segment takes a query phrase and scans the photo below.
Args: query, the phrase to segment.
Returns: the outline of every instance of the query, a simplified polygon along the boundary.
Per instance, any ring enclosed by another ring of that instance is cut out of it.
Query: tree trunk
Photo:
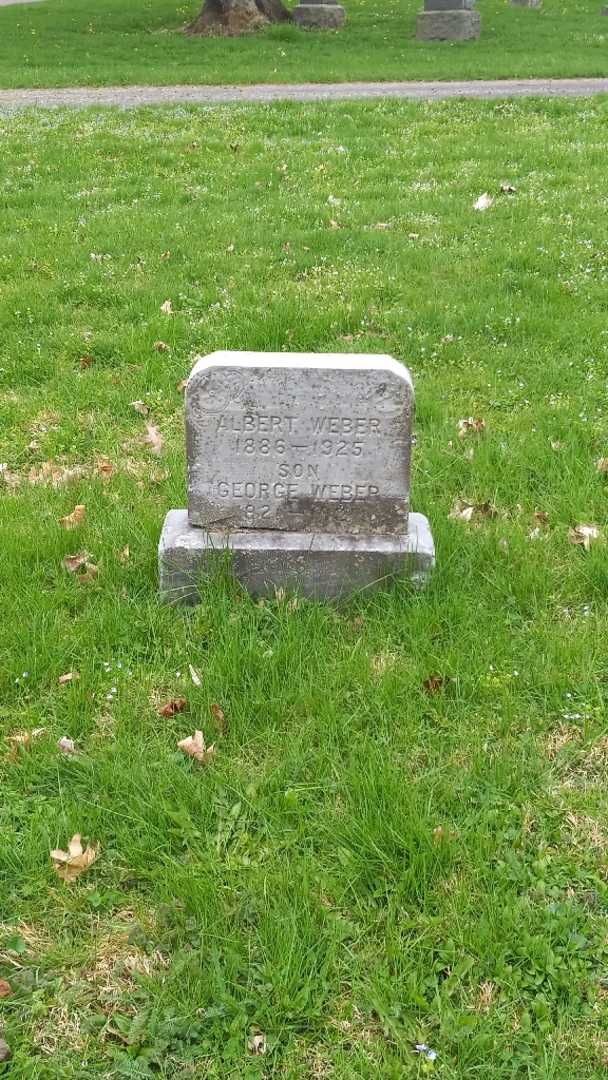
[[[191,34],[238,36],[263,28],[272,22],[291,21],[291,13],[284,6],[281,0],[204,0],[203,8],[198,16],[186,29],[186,33]]]

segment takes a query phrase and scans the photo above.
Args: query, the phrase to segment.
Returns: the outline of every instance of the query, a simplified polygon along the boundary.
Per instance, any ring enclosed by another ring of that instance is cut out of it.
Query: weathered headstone
[[[293,18],[297,25],[305,29],[340,29],[345,23],[345,9],[335,0],[304,0],[304,2],[299,2],[293,10]]]
[[[409,372],[388,356],[243,353],[220,352],[198,360],[185,387],[188,470],[188,510],[171,511],[166,518],[159,550],[162,596],[171,602],[193,602],[198,598],[197,579],[216,553],[230,548],[234,573],[251,592],[264,595],[278,588],[294,588],[306,596],[329,597],[367,588],[405,571],[422,583],[435,562],[433,544],[427,519],[409,511],[410,459],[414,398]]]
[[[418,15],[416,36],[418,40],[448,40],[452,41],[478,39],[480,33],[481,21],[479,12],[474,10],[475,0],[424,0],[424,10]]]

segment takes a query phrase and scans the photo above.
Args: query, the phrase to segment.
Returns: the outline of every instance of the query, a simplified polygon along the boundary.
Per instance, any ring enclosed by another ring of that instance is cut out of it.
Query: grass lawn
[[[79,0],[45,0],[40,4],[0,9],[0,87],[136,84],[206,84],[272,82],[528,77],[533,76],[605,76],[608,72],[608,20],[601,17],[601,0],[545,0],[541,9],[513,8],[507,0],[479,0],[483,33],[478,43],[424,43],[415,41],[415,20],[423,0],[346,0],[348,26],[340,33],[310,33],[291,25],[274,27],[264,33],[237,40],[188,38],[180,30],[201,8],[195,0],[100,0],[94,6]]]
[[[606,177],[608,102],[298,106],[19,114],[0,128],[3,173],[0,261],[0,597],[0,975],[13,991],[0,1001],[0,1032],[14,1051],[3,1075],[33,1080],[144,1077],[396,1078],[578,1080],[604,1077],[608,1055],[606,622],[608,607],[606,547],[569,544],[568,529],[584,522],[607,528],[606,482],[595,462],[608,454],[608,201]],[[389,352],[412,367],[418,400],[413,504],[433,521],[439,564],[429,591],[412,596],[406,586],[339,606],[253,601],[221,581],[209,583],[199,608],[182,614],[157,603],[156,547],[165,510],[185,503],[182,381],[195,355],[219,348]],[[48,855],[77,832],[99,849],[96,863],[71,886],[57,878]],[[218,745],[214,762],[201,768],[177,750],[177,741],[197,728]],[[99,573],[86,584],[62,568],[63,557],[84,551]],[[457,498],[496,509],[469,524],[448,517]],[[486,432],[457,437],[460,418],[484,418]],[[84,503],[86,521],[71,532],[57,522]],[[157,709],[183,695],[189,708],[166,720]],[[160,455],[142,441],[149,422],[165,440]],[[496,196],[486,213],[471,208],[484,190]],[[247,1049],[256,1032],[267,1037],[264,1056]],[[418,1041],[438,1051],[435,1063],[412,1051]],[[62,736],[76,740],[76,757],[57,750]],[[9,739],[42,728],[26,747]]]

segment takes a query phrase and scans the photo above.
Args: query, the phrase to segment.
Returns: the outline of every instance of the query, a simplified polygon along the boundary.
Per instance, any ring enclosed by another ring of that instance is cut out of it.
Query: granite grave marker
[[[198,597],[197,579],[217,552],[230,549],[234,573],[251,592],[264,595],[278,588],[293,588],[308,596],[329,597],[372,586],[405,571],[422,583],[434,563],[433,541],[425,518],[409,509],[411,436],[414,404],[413,386],[407,369],[388,356],[249,353],[222,352],[197,360],[186,386],[186,421],[188,472],[188,510],[170,511],[165,522],[159,552],[162,597],[172,602],[194,602]]]

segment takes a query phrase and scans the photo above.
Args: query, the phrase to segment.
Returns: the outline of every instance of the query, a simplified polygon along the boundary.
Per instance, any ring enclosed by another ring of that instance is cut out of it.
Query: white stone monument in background
[[[185,389],[188,472],[188,509],[169,511],[158,548],[162,599],[175,603],[196,603],[202,575],[211,568],[214,557],[230,550],[233,574],[250,592],[272,596],[277,588],[293,590],[307,597],[328,598],[385,585],[394,576],[409,575],[416,584],[423,584],[434,563],[433,541],[426,517],[410,512],[410,470],[414,393],[408,370],[389,356],[217,352],[196,362]]]

